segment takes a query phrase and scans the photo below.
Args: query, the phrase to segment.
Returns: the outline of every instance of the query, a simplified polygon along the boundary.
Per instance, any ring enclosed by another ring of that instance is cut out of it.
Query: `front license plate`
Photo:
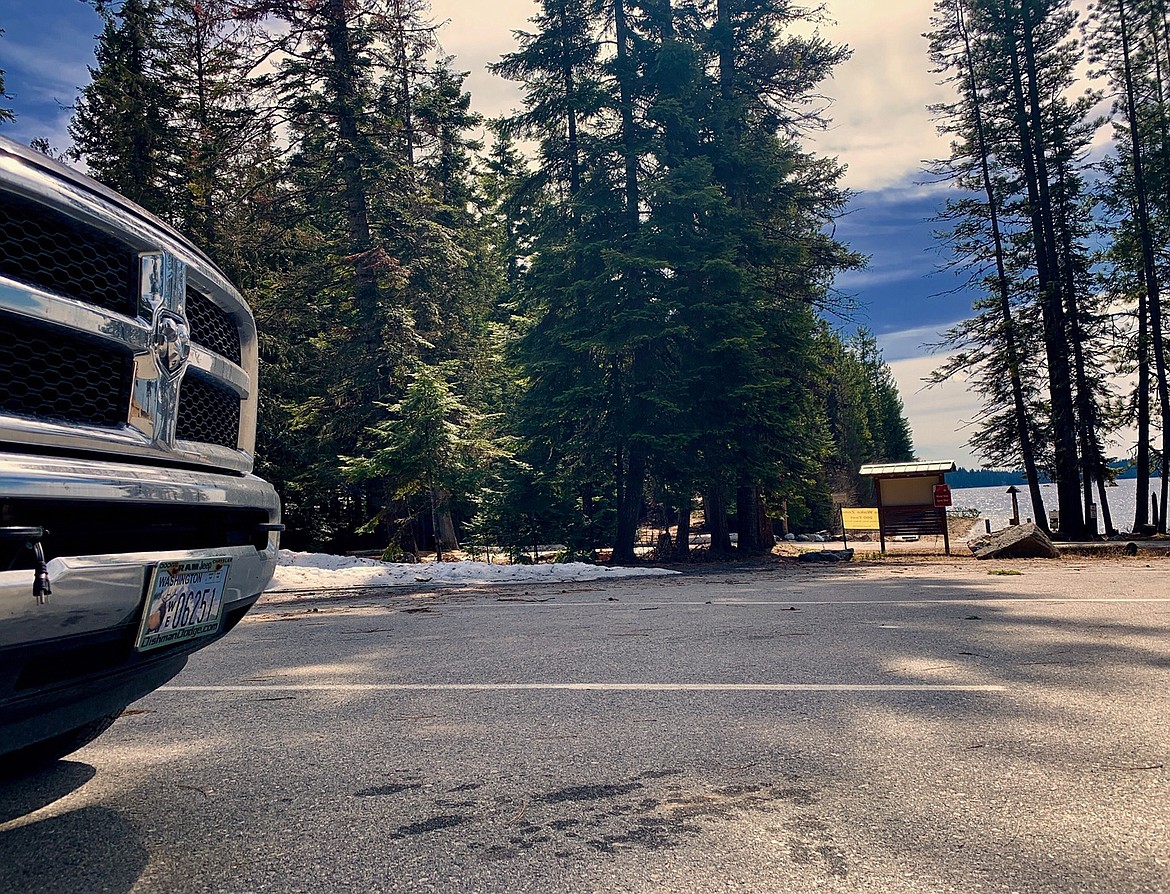
[[[153,570],[136,645],[138,652],[194,639],[216,633],[220,628],[224,595],[231,559],[227,557],[161,562]]]

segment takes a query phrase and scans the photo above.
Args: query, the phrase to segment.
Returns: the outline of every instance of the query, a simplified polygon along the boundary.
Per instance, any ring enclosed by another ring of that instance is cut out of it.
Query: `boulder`
[[[825,549],[817,551],[808,551],[802,552],[797,556],[798,561],[805,562],[830,563],[845,561],[850,561],[854,555],[854,550],[851,548],[840,550],[831,550]]]
[[[970,548],[978,559],[1040,558],[1060,558],[1060,552],[1044,532],[1034,524],[1028,523],[1014,526],[973,539],[969,543]]]

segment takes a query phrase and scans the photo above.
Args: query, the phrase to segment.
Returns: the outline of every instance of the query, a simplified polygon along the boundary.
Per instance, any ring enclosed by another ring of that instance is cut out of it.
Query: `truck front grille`
[[[73,330],[43,325],[34,326],[16,317],[0,314],[0,411],[22,417],[115,428],[126,420],[132,371],[132,355],[113,346],[78,336]]]
[[[72,424],[130,434],[133,378],[151,367],[134,364],[135,355],[151,353],[150,332],[153,323],[139,306],[141,257],[157,253],[135,232],[114,233],[71,215],[69,205],[52,205],[0,188],[0,360],[0,415],[57,424]],[[239,380],[229,381],[189,367],[177,399],[176,438],[236,450],[240,444],[241,401]],[[184,303],[191,342],[239,366],[242,362],[241,325],[251,322],[225,309],[213,281],[187,287]],[[109,319],[103,324],[60,299],[82,304]]]
[[[241,347],[238,327],[232,317],[201,292],[188,287],[186,294],[186,310],[193,341],[237,364],[241,363]]]
[[[237,447],[240,418],[240,399],[230,388],[209,380],[189,370],[180,388],[179,410],[175,438],[219,445],[233,449]]]
[[[74,220],[52,209],[10,193],[0,193],[0,274],[24,283],[92,305],[134,317],[137,303],[137,272],[136,253],[123,243],[100,230]]]
[[[11,193],[0,192],[0,275],[87,304],[132,317],[138,314],[138,252],[131,246],[97,228],[77,221],[58,211]],[[187,292],[187,308],[192,341],[238,364],[241,360],[240,334],[234,319],[203,293],[189,288]]]

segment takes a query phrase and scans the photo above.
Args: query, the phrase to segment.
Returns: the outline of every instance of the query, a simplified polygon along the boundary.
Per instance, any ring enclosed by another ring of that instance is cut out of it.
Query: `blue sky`
[[[931,0],[903,0],[896,4],[874,4],[868,0],[829,0],[829,11],[837,21],[823,26],[829,38],[849,44],[855,53],[826,86],[832,128],[812,139],[815,150],[838,157],[848,168],[846,184],[857,193],[848,214],[837,222],[837,236],[870,258],[869,268],[840,277],[839,287],[859,300],[858,322],[876,332],[901,388],[920,457],[930,459],[954,459],[969,466],[978,462],[963,445],[962,423],[976,413],[975,401],[959,383],[923,392],[920,381],[935,364],[922,346],[969,311],[971,298],[951,274],[938,272],[944,261],[930,221],[946,195],[942,188],[922,186],[924,161],[946,153],[925,108],[945,96],[930,73],[922,32],[928,30]],[[0,69],[6,70],[6,90],[18,119],[0,132],[22,143],[43,136],[59,149],[68,146],[69,105],[89,78],[86,66],[94,64],[93,43],[101,24],[93,8],[80,0],[0,0]],[[468,83],[476,109],[490,115],[508,111],[520,102],[515,86],[488,74],[483,67],[514,47],[512,30],[523,29],[534,9],[533,0],[431,0],[436,19],[449,21],[440,34],[445,50],[455,55],[457,66],[470,71]]]

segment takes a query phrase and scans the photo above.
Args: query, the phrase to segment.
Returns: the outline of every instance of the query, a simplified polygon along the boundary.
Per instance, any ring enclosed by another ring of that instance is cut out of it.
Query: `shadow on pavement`
[[[74,761],[63,760],[42,769],[12,776],[0,776],[0,824],[6,823],[47,806],[79,789],[95,776],[96,772],[92,766]]]
[[[137,830],[119,812],[103,807],[89,806],[58,815],[50,816],[0,832],[0,891],[69,894],[85,891],[129,892],[146,868],[148,853]],[[27,817],[80,789],[96,775],[93,766],[73,761],[61,761],[41,771],[0,779],[0,825]]]

